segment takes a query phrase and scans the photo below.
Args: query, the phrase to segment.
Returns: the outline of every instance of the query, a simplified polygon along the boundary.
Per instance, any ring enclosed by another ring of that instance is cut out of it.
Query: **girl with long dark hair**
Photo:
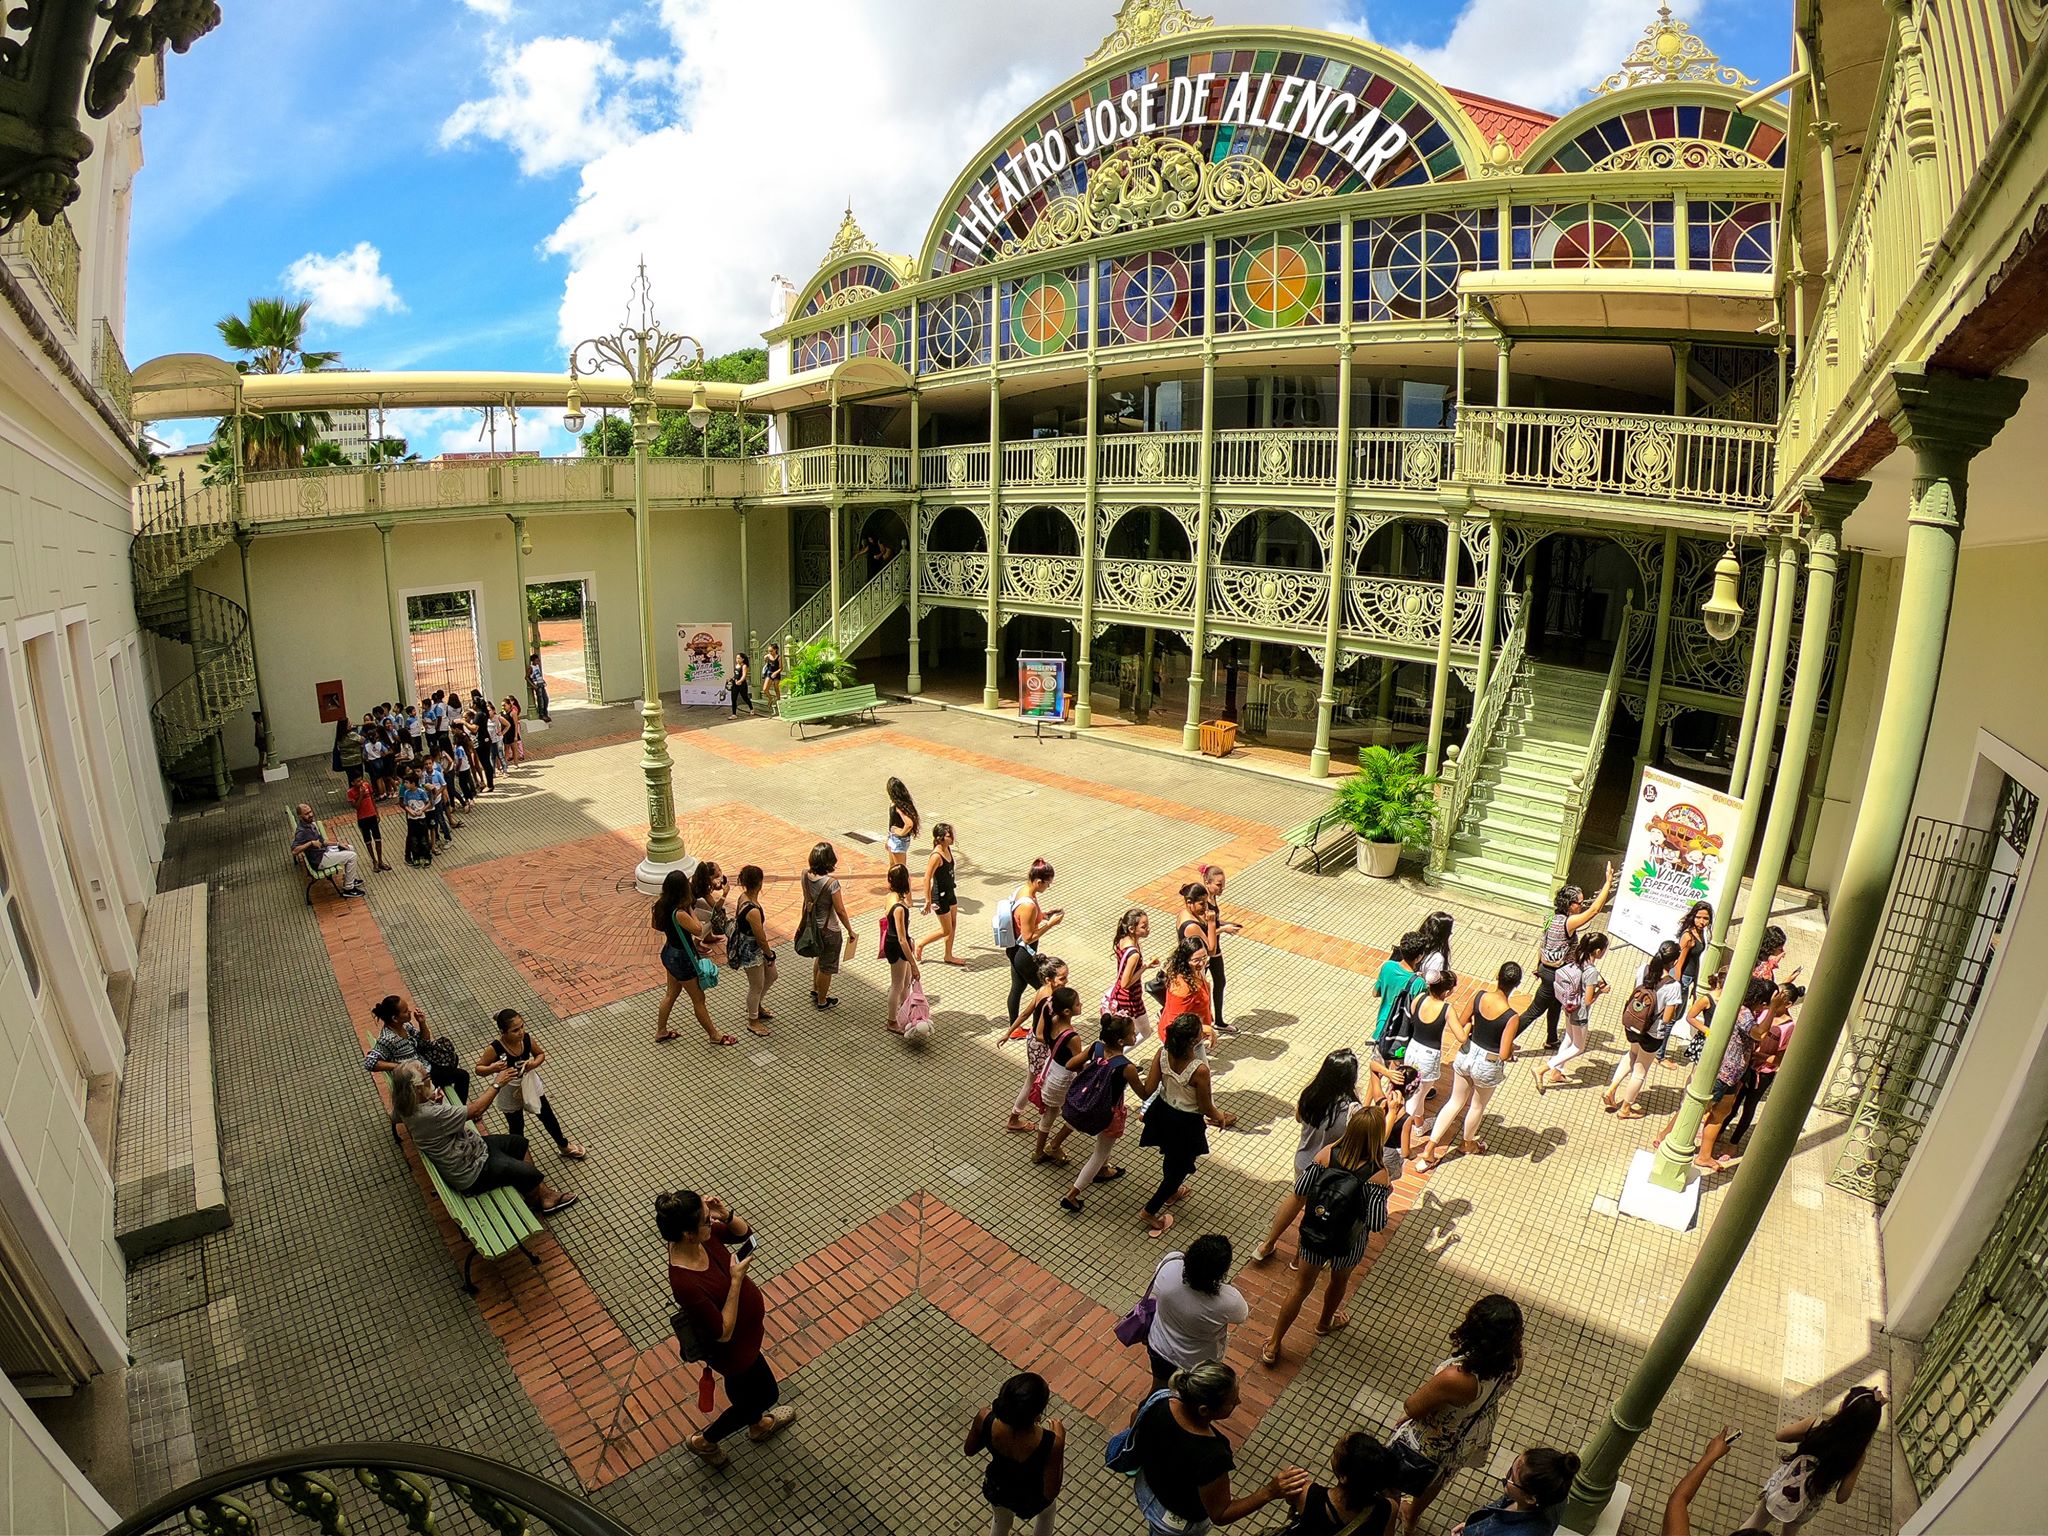
[[[956,958],[953,951],[957,921],[957,879],[954,829],[949,822],[935,823],[932,830],[932,853],[927,869],[926,890],[923,909],[937,916],[938,928],[917,943],[917,956],[921,963],[924,948],[943,937],[942,963],[961,967],[965,962]]]
[[[886,780],[885,789],[889,803],[886,838],[886,845],[890,867],[906,867],[911,840],[920,826],[920,818],[909,792],[900,779],[891,777]]]
[[[1424,941],[1424,950],[1416,969],[1426,983],[1442,972],[1451,968],[1451,941],[1455,923],[1452,913],[1440,910],[1429,915],[1416,931]]]
[[[1211,984],[1213,1023],[1216,1030],[1228,1033],[1232,1027],[1224,1019],[1225,972],[1221,944],[1222,935],[1241,933],[1241,924],[1224,920],[1221,909],[1221,898],[1226,885],[1226,872],[1218,865],[1203,863],[1197,870],[1208,895],[1207,910],[1207,948],[1209,953],[1208,968]]]
[[[1153,1101],[1145,1116],[1140,1145],[1157,1147],[1162,1155],[1162,1180],[1144,1209],[1149,1238],[1159,1239],[1175,1222],[1164,1206],[1183,1197],[1186,1183],[1201,1156],[1209,1152],[1206,1127],[1228,1128],[1235,1123],[1235,1116],[1217,1108],[1212,1098],[1210,1066],[1201,1045],[1200,1020],[1184,1014],[1165,1030],[1163,1043],[1150,1064],[1140,1093]]]
[[[1050,1047],[1056,1037],[1052,1032],[1050,1001],[1068,982],[1068,965],[1058,956],[1042,956],[1037,958],[1035,988],[1020,1002],[1020,1011],[1015,1015],[1008,1038],[1024,1038],[1027,1072],[1007,1121],[1008,1131],[1026,1133],[1039,1128],[1031,1114],[1033,1089],[1045,1067]]]
[[[1527,1025],[1543,1020],[1546,1030],[1546,1049],[1556,1051],[1562,1004],[1554,989],[1555,972],[1569,957],[1572,937],[1599,915],[1614,886],[1614,870],[1611,861],[1606,867],[1602,886],[1590,902],[1581,888],[1570,883],[1559,888],[1554,897],[1554,912],[1539,942],[1536,990],[1524,1016]]]
[[[1679,948],[1680,954],[1676,972],[1686,1003],[1690,1004],[1700,990],[1700,970],[1703,956],[1710,940],[1714,912],[1711,902],[1697,900],[1688,907],[1673,937]],[[1683,1056],[1688,1062],[1697,1063],[1704,1048],[1704,1029],[1690,1028]]]
[[[1794,1447],[1792,1454],[1773,1471],[1745,1528],[1769,1532],[1774,1521],[1790,1531],[1816,1515],[1831,1493],[1838,1505],[1849,1501],[1888,1400],[1882,1389],[1860,1386],[1850,1389],[1833,1415],[1811,1417],[1781,1426],[1775,1438]]]
[[[1495,1293],[1476,1300],[1449,1337],[1453,1351],[1403,1403],[1403,1417],[1391,1444],[1403,1463],[1399,1488],[1408,1496],[1403,1507],[1404,1530],[1412,1534],[1425,1511],[1458,1469],[1486,1465],[1491,1455],[1493,1430],[1503,1393],[1514,1383],[1522,1364],[1524,1321],[1520,1308],[1510,1297]]]
[[[1301,1228],[1300,1257],[1290,1295],[1282,1302],[1261,1360],[1268,1368],[1278,1364],[1286,1334],[1323,1271],[1330,1272],[1316,1334],[1325,1336],[1349,1325],[1343,1301],[1372,1234],[1386,1228],[1392,1179],[1383,1161],[1387,1125],[1384,1107],[1373,1105],[1353,1111],[1339,1140],[1322,1150],[1297,1181],[1296,1190],[1307,1206]]]
[[[1289,1498],[1296,1513],[1284,1530],[1288,1536],[1389,1536],[1398,1517],[1399,1500],[1393,1486],[1400,1466],[1390,1450],[1369,1432],[1351,1431],[1338,1437],[1329,1460],[1330,1484],[1314,1483]]]
[[[1298,1096],[1294,1115],[1300,1128],[1293,1169],[1297,1181],[1324,1149],[1342,1136],[1354,1109],[1359,1106],[1359,1060],[1348,1047],[1328,1053],[1316,1074]],[[1271,1259],[1279,1239],[1303,1209],[1303,1198],[1291,1187],[1275,1212],[1264,1240],[1251,1256],[1253,1264]]]
[[[1200,1020],[1204,1044],[1212,1039],[1210,992],[1206,963],[1207,957],[1204,939],[1188,931],[1164,963],[1165,993],[1159,1025],[1162,1035],[1174,1020],[1191,1014]]]
[[[714,960],[721,959],[726,941],[710,933],[709,924],[698,916],[694,906],[692,876],[677,868],[668,873],[652,910],[651,926],[662,935],[661,961],[667,978],[666,992],[657,1012],[655,1041],[659,1044],[678,1037],[678,1032],[669,1027],[670,1014],[679,995],[688,992],[696,1018],[714,1046],[736,1045],[738,1037],[721,1032],[712,1021],[697,968],[699,954]]]
[[[1159,962],[1145,959],[1142,946],[1150,931],[1149,914],[1141,907],[1131,907],[1119,919],[1113,941],[1115,976],[1102,1001],[1102,1012],[1121,1014],[1134,1020],[1134,1038],[1141,1040],[1148,1036],[1149,1011],[1143,984],[1144,972]]]
[[[1039,945],[1045,935],[1062,921],[1063,910],[1046,906],[1045,897],[1056,876],[1052,864],[1043,858],[1035,858],[1029,868],[1026,881],[1007,899],[1014,940],[1004,950],[1011,964],[1012,977],[1005,1018],[1016,1020],[1023,995],[1037,982],[1036,969]]]
[[[1602,1102],[1608,1112],[1619,1112],[1619,1118],[1640,1119],[1645,1114],[1637,1099],[1683,1005],[1683,989],[1675,974],[1679,953],[1678,943],[1667,939],[1646,962],[1623,1009],[1623,1026],[1630,1054],[1618,1063]]]
[[[1552,985],[1563,1006],[1564,1041],[1545,1064],[1532,1061],[1531,1066],[1539,1094],[1568,1084],[1563,1067],[1586,1051],[1591,1008],[1609,988],[1597,965],[1609,947],[1609,935],[1598,930],[1577,935],[1570,958],[1557,972]]]
[[[1482,989],[1471,1002],[1465,1043],[1454,1061],[1454,1089],[1414,1163],[1416,1172],[1423,1173],[1441,1159],[1450,1134],[1461,1129],[1460,1147],[1466,1156],[1482,1155],[1489,1149],[1478,1135],[1488,1104],[1499,1087],[1512,1060],[1522,1017],[1512,1004],[1512,994],[1523,978],[1520,965],[1510,960],[1502,964],[1492,985]]]
[[[912,985],[920,980],[921,973],[916,957],[916,945],[911,935],[909,899],[910,877],[907,867],[901,863],[893,863],[887,868],[886,881],[892,900],[883,924],[882,951],[890,973],[888,1028],[901,1035],[905,1028],[902,1012]]]

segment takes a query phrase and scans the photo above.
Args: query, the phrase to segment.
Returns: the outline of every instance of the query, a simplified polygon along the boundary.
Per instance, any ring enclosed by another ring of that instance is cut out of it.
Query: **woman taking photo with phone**
[[[1012,976],[1005,1017],[1013,1022],[1018,1016],[1024,994],[1040,982],[1037,973],[1038,948],[1045,935],[1060,924],[1064,916],[1063,909],[1048,907],[1045,898],[1056,875],[1053,866],[1042,857],[1033,860],[1026,880],[997,911],[995,921],[998,938],[1008,938],[1004,951],[1010,962]]]
[[[692,1331],[706,1365],[724,1379],[729,1406],[701,1432],[687,1437],[688,1449],[712,1466],[724,1466],[729,1458],[720,1443],[741,1427],[756,1442],[768,1439],[794,1419],[795,1409],[778,1405],[779,1385],[762,1352],[766,1304],[759,1288],[747,1275],[754,1255],[753,1229],[720,1198],[686,1190],[659,1194],[655,1201],[656,1228],[667,1245],[669,1279],[681,1321]]]

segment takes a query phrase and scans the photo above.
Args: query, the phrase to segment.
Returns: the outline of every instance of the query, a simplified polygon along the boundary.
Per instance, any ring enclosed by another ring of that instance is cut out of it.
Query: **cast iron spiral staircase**
[[[186,797],[224,797],[231,787],[222,735],[224,725],[247,705],[255,693],[254,657],[247,611],[232,600],[197,586],[192,573],[233,539],[232,496],[225,486],[188,487],[183,477],[139,489],[137,529],[130,548],[137,619],[145,630],[190,647],[193,669],[152,703],[151,716],[159,760],[175,791]]]

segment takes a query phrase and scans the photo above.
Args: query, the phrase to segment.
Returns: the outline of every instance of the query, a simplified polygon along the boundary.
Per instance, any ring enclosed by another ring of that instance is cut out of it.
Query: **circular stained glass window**
[[[1765,203],[1751,203],[1738,206],[1714,227],[1711,248],[1711,263],[1714,270],[1757,273],[1771,271],[1773,264],[1774,207]]]
[[[1161,252],[1119,261],[1113,269],[1110,300],[1111,318],[1118,338],[1133,343],[1171,338],[1191,310],[1192,284],[1186,263],[1170,253]]]
[[[1019,282],[1013,292],[1009,339],[1018,352],[1029,357],[1061,352],[1075,335],[1080,306],[1072,283],[1062,274],[1039,275]]]
[[[1320,244],[1302,235],[1278,234],[1256,238],[1240,251],[1231,265],[1231,296],[1238,313],[1250,325],[1266,328],[1284,328],[1320,319],[1325,267]]]
[[[899,361],[899,349],[902,338],[897,323],[893,318],[884,316],[867,322],[864,332],[864,351],[869,355]]]
[[[925,337],[927,359],[935,367],[945,369],[965,366],[983,361],[984,348],[982,302],[977,294],[956,294],[936,302],[926,322]]]
[[[1613,268],[1648,267],[1653,263],[1650,233],[1640,217],[1625,206],[1605,203],[1561,209],[1537,236],[1535,248],[1536,265],[1563,268]]]
[[[1434,222],[1418,216],[1386,223],[1374,240],[1370,252],[1370,280],[1372,295],[1388,317],[1407,319],[1437,317],[1453,312],[1456,288],[1460,271],[1477,265],[1477,248],[1470,231],[1461,226]]]

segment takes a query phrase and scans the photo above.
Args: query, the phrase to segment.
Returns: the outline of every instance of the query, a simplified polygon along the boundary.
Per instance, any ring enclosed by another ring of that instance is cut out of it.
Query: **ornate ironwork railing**
[[[1334,486],[1339,455],[1337,435],[1334,430],[1317,428],[1219,429],[1215,434],[1212,463],[1212,481],[1216,485],[1313,488]]]
[[[94,338],[93,379],[96,386],[114,407],[124,421],[133,422],[132,384],[130,371],[119,343],[106,319],[102,317],[95,322]]]
[[[112,1536],[183,1536],[187,1531],[248,1533],[284,1528],[331,1533],[354,1530],[376,1536],[386,1532],[552,1532],[556,1536],[636,1536],[631,1529],[556,1485],[501,1462],[463,1452],[417,1443],[351,1443],[315,1447],[247,1462],[172,1491],[113,1528]]]
[[[1097,566],[1097,610],[1146,618],[1172,618],[1192,616],[1196,593],[1194,567],[1189,562],[1130,559],[1100,561]]]
[[[1477,700],[1462,744],[1454,744],[1443,769],[1444,788],[1432,832],[1428,867],[1432,873],[1441,871],[1447,860],[1453,837],[1488,752],[1494,728],[1513,690],[1518,686],[1525,656],[1528,614],[1533,605],[1526,602],[1514,608],[1512,621],[1484,692]]]
[[[928,552],[923,553],[920,593],[925,597],[943,600],[985,599],[988,592],[989,559],[985,552]]]
[[[753,494],[766,497],[843,493],[868,494],[909,490],[909,450],[843,445],[839,447],[808,448],[749,459]]]
[[[1245,625],[1320,633],[1327,611],[1329,580],[1326,572],[1251,565],[1220,565],[1212,568],[1210,603],[1213,616]]]
[[[1002,594],[1004,598],[1040,605],[1078,606],[1082,591],[1082,562],[1077,556],[1013,555],[1005,558],[1002,567]]]
[[[1100,483],[1107,485],[1164,485],[1193,486],[1198,483],[1202,432],[1196,431],[1141,433],[1102,439]]]
[[[190,485],[182,475],[175,481],[161,480],[140,485],[135,492],[136,533],[131,544],[131,564],[137,601],[144,601],[209,558],[233,538],[233,497],[230,485]]]
[[[0,238],[0,256],[24,265],[51,302],[64,322],[75,334],[77,328],[81,254],[78,241],[69,218],[61,212],[47,225],[32,218],[22,220]]]
[[[1441,481],[1456,477],[1457,432],[1448,429],[1375,428],[1353,430],[1353,489],[1433,492]]]
[[[1561,882],[1568,875],[1577,840],[1597,780],[1620,688],[1627,647],[1616,645],[1584,759],[1574,772],[1568,785],[1553,876]],[[1622,633],[1626,635],[1630,608],[1625,606],[1622,621]]]
[[[1345,632],[1349,637],[1433,650],[1438,643],[1443,613],[1443,586],[1440,582],[1398,577],[1353,575],[1345,584]],[[1483,586],[1462,586],[1454,589],[1452,616],[1452,647],[1465,651],[1475,650],[1481,634],[1485,595]]]
[[[793,611],[778,632],[783,636],[785,661],[791,647],[806,642],[830,621],[833,594],[829,584],[821,587]]]
[[[1006,442],[1003,447],[1003,476],[1005,492],[1026,495],[1036,488],[1074,488],[1084,484],[1086,471],[1086,440],[1083,436],[1037,438],[1016,442]]]
[[[923,450],[922,483],[927,493],[941,495],[947,491],[965,492],[972,491],[985,492],[990,486],[991,453],[987,443],[954,445]]]
[[[1727,509],[1762,510],[1771,502],[1775,427],[1702,419],[1539,408],[1467,407],[1462,417],[1459,477],[1471,483]]]
[[[221,595],[193,586],[188,591],[173,585],[139,607],[138,617],[148,629],[188,643],[193,653],[194,670],[159,696],[152,706],[151,714],[160,762],[170,766],[214,734],[254,693],[254,659],[246,609]]]
[[[909,589],[909,556],[900,552],[867,582],[847,599],[840,609],[838,619],[838,645],[849,653],[878,629],[886,618],[905,600]],[[829,632],[829,616],[827,625],[812,633],[811,639],[824,638]]]

